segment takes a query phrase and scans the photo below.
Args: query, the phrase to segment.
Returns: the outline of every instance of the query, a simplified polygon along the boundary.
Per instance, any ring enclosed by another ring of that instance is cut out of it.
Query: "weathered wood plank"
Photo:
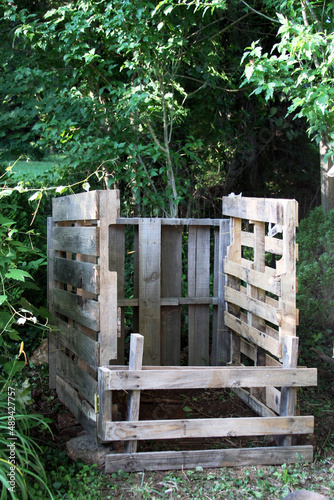
[[[272,354],[277,357],[282,357],[282,343],[274,339],[265,333],[262,332],[256,328],[243,322],[241,319],[237,318],[229,313],[225,311],[225,323],[227,327],[236,332],[244,338],[250,342],[264,349]]]
[[[62,352],[58,350],[57,357],[57,375],[61,376],[65,380],[71,383],[71,385],[79,391],[83,397],[87,399],[89,403],[93,406],[94,404],[94,396],[97,391],[97,381],[92,378],[89,374],[77,365],[67,356]]]
[[[280,311],[275,308],[261,301],[254,298],[250,297],[227,286],[225,289],[225,298],[226,302],[230,303],[248,311],[270,322],[275,325],[279,325],[281,320],[281,316]]]
[[[285,463],[312,462],[313,460],[313,446],[292,446],[290,447],[280,448],[274,447],[209,450],[151,452],[137,453],[133,455],[121,454],[114,454],[106,455],[106,461],[105,472],[110,473],[119,471],[130,472],[148,470],[170,470],[177,469],[181,470],[195,468],[198,466],[205,468],[215,468],[235,466],[279,465]]]
[[[197,371],[185,368],[178,370],[145,370],[129,372],[124,370],[116,371],[109,371],[109,386],[110,390],[138,390],[204,388],[247,387],[284,386],[298,387],[305,386],[316,385],[316,369],[299,368],[293,369],[285,369],[273,367],[245,367],[241,369],[233,367],[215,368],[209,368]]]
[[[176,226],[188,226],[192,225],[199,226],[197,225],[204,226],[219,226],[221,219],[192,219],[186,218],[182,219],[176,218],[161,218],[161,224],[167,226],[167,225]],[[117,224],[132,225],[139,225],[142,218],[118,218],[116,222]]]
[[[130,346],[129,369],[130,371],[135,370],[140,370],[142,366],[143,351],[144,345],[144,336],[137,334],[131,334]],[[135,421],[139,420],[140,396],[140,390],[129,391],[128,398],[127,415],[126,419],[129,423],[129,421]],[[134,440],[126,443],[124,449],[124,453],[136,453],[137,449],[137,442],[138,441]],[[107,427],[108,423],[106,423],[106,435],[108,438],[108,434]]]
[[[100,442],[106,442],[106,422],[112,420],[112,391],[107,390],[108,370],[106,367],[98,367],[98,403],[97,424],[96,428],[97,432],[97,437]]]
[[[282,202],[284,203],[286,200],[260,198],[234,197],[223,197],[223,209],[222,211],[223,215],[233,217],[255,221],[270,222],[276,224],[283,224],[283,219]]]
[[[54,307],[56,312],[74,320],[93,330],[98,331],[99,329],[99,318],[100,312],[99,303],[93,300],[84,298],[67,291],[59,289],[54,289]]]
[[[215,255],[215,267],[214,271],[215,279],[215,285],[214,294],[218,294],[218,301],[216,325],[216,330],[213,330],[212,339],[212,365],[225,365],[231,361],[231,334],[225,324],[224,317],[225,306],[224,288],[226,281],[224,267],[225,258],[227,254],[227,249],[230,242],[230,221],[226,219],[221,220],[220,225],[216,234]]]
[[[100,248],[99,252],[100,276],[100,291],[99,300],[100,314],[99,331],[100,353],[100,366],[108,365],[111,359],[117,359],[117,341],[118,329],[117,306],[117,273],[110,270],[110,263],[109,246],[111,243],[109,239],[109,231],[110,225],[115,224],[116,219],[119,215],[120,207],[119,192],[115,190],[100,191],[99,197],[100,227]]]
[[[161,306],[163,302],[163,298],[176,297],[181,297],[182,273],[182,226],[164,226],[162,230],[161,241]],[[161,363],[164,365],[180,365],[181,337],[181,315],[182,311],[178,300],[176,305],[171,304],[163,307],[161,311]]]
[[[190,226],[188,236],[188,297],[209,296],[210,292],[210,228],[205,226]],[[189,364],[196,365],[205,365],[209,364],[209,333],[210,311],[208,306],[204,305],[189,305],[188,310],[188,356]]]
[[[259,400],[256,397],[246,390],[241,388],[232,388],[233,392],[244,402],[256,413],[261,417],[265,418],[266,416],[271,418],[276,416],[276,413],[269,408],[263,403]]]
[[[314,427],[314,417],[310,416],[298,416],[294,417],[274,417],[230,418],[189,419],[171,420],[151,420],[119,422],[106,422],[106,434],[108,439],[112,441],[118,441],[162,439],[200,438],[221,437],[254,436],[279,435],[283,433],[291,435],[294,434],[308,434],[313,433]]]
[[[219,297],[162,297],[160,300],[160,305],[166,307],[173,307],[181,305],[218,305],[219,301]],[[118,301],[118,305],[121,307],[135,307],[139,305],[139,299],[135,298],[120,298]]]
[[[139,227],[139,331],[143,333],[145,337],[144,358],[144,364],[159,365],[161,352],[160,345],[160,327],[161,321],[160,316],[161,272],[161,219],[141,219]]]
[[[88,255],[99,255],[99,232],[97,227],[55,227],[53,231],[53,249],[66,252],[83,254]]]
[[[62,282],[70,285],[75,288],[79,288],[98,295],[100,287],[99,285],[100,281],[100,270],[98,265],[86,262],[82,262],[77,260],[71,260],[59,257],[54,260],[54,275],[55,279]]]
[[[98,198],[99,192],[95,191],[81,193],[52,199],[53,217],[55,221],[65,221],[88,220],[96,220],[99,218],[98,203]]]
[[[59,342],[89,365],[93,370],[97,370],[99,362],[99,343],[95,341],[77,329],[56,317],[55,323],[58,329],[55,333]]]
[[[124,307],[121,307],[120,300],[124,297],[125,289],[125,226],[114,224],[109,226],[109,261],[110,271],[117,272],[117,303],[119,308],[118,313],[119,318],[117,346],[117,364],[124,364],[124,342],[125,338]]]
[[[280,239],[267,236],[265,236],[265,251],[268,252],[278,255],[282,255],[283,251],[283,241]],[[241,236],[241,244],[248,247],[253,248],[254,248],[254,233],[250,233],[246,231],[242,231]]]
[[[259,272],[253,269],[245,268],[240,264],[230,261],[225,261],[224,269],[224,273],[238,278],[250,285],[255,286],[261,288],[266,291],[274,294],[280,296],[280,284],[281,280],[279,276],[275,278],[272,274],[268,275],[264,272]]]
[[[89,435],[95,436],[96,432],[96,415],[94,410],[86,400],[81,400],[77,392],[63,379],[59,376],[56,376],[56,382],[57,394],[59,398],[69,410],[77,420],[78,420]]]
[[[54,306],[54,299],[53,292],[56,285],[54,278],[54,262],[56,255],[56,253],[53,248],[53,240],[52,236],[55,223],[50,216],[47,220],[47,254],[48,258],[47,263],[47,301],[49,310],[53,321],[55,315]],[[49,374],[49,387],[53,389],[56,387],[56,364],[57,342],[57,338],[55,333],[53,330],[49,330],[48,337],[48,352]]]
[[[299,338],[292,336],[286,336],[283,340],[283,352],[282,356],[283,364],[283,368],[293,368],[297,367],[298,359],[298,352]],[[296,389],[289,387],[282,387],[281,390],[280,410],[279,414],[282,416],[294,415],[296,407]],[[284,446],[291,445],[291,439],[288,437],[282,437],[279,443]]]

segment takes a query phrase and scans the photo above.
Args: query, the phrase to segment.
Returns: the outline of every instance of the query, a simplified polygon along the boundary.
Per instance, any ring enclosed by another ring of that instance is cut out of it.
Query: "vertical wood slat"
[[[224,262],[227,252],[227,248],[230,243],[230,225],[229,220],[223,219],[215,232],[215,248],[214,287],[214,295],[218,297],[218,303],[212,338],[212,365],[227,365],[231,361],[230,357],[231,351],[231,332],[225,327],[224,318],[225,305],[224,296],[225,277],[224,272]]]
[[[129,370],[141,370],[142,366],[143,355],[144,341],[144,337],[139,334],[131,334],[130,347]],[[139,421],[140,395],[140,390],[135,390],[133,391],[129,391],[127,413],[127,421]],[[133,440],[125,443],[124,450],[125,453],[136,453],[137,449],[137,441]]]
[[[100,331],[99,335],[100,349],[100,365],[108,365],[111,359],[117,359],[117,273],[110,271],[109,262],[109,225],[116,224],[116,220],[119,215],[119,192],[116,190],[113,191],[109,190],[99,192],[100,240],[100,255],[99,259],[100,269],[100,294],[99,298],[100,306]]]
[[[55,223],[51,217],[48,217],[47,222],[47,255],[48,259],[47,264],[47,280],[48,286],[47,293],[48,295],[47,300],[48,304],[48,308],[52,317],[54,317],[53,291],[55,286],[54,277],[54,261],[56,253],[53,249],[52,240],[53,228],[55,227]],[[48,352],[49,374],[49,387],[53,389],[56,387],[56,361],[57,347],[56,332],[50,330],[48,336]]]
[[[117,298],[119,299],[125,297],[125,226],[123,225],[114,224],[109,226],[109,253],[110,271],[113,271],[117,273]],[[124,319],[124,308],[122,307],[118,314],[119,327],[117,343],[117,359],[110,364],[124,364],[124,339],[125,332]]]
[[[253,270],[265,273],[265,223],[256,221],[254,223],[254,259]],[[248,323],[259,330],[265,332],[265,321],[251,313],[248,313]],[[255,353],[255,366],[265,366],[266,361],[265,352],[260,346],[256,346]],[[264,302],[265,300],[265,291],[250,285],[247,285],[250,296]],[[265,402],[265,391],[264,387],[259,389],[251,389],[251,394],[253,395],[263,403]]]
[[[232,218],[230,224],[231,244],[228,248],[227,255],[227,259],[237,263],[241,263],[241,218]],[[231,363],[234,365],[241,365],[240,342],[240,337],[231,331]],[[227,280],[227,285],[236,290],[240,290],[240,281],[239,279],[228,276],[226,282]],[[226,306],[228,311],[235,315],[239,318],[240,312],[240,308],[227,304]]]
[[[181,297],[182,263],[182,226],[162,226],[161,249],[161,297]],[[171,366],[180,365],[181,335],[181,306],[163,306],[161,309],[161,364]]]
[[[188,247],[188,293],[189,297],[201,297],[209,296],[210,292],[210,227],[200,226],[189,226]],[[209,327],[210,313],[209,306],[205,305],[190,305],[188,309],[188,322],[189,330],[188,334],[189,354],[189,365],[198,366],[204,365],[209,363]]]
[[[160,365],[160,315],[161,271],[161,219],[141,219],[139,225],[139,331],[145,335],[145,342],[144,357],[143,361],[145,365]]]

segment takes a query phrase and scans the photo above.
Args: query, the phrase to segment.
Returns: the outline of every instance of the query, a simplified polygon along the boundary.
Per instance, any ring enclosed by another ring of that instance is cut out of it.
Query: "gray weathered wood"
[[[210,228],[206,226],[190,226],[188,238],[188,297],[209,296],[210,290]],[[188,307],[188,348],[189,364],[196,365],[205,365],[209,364],[209,317],[210,311],[208,306],[204,305],[192,305]]]
[[[161,218],[161,224],[167,226],[167,225],[176,226],[188,226],[192,225],[199,226],[197,225],[206,226],[219,226],[221,219],[191,219],[187,218],[183,219],[173,218]],[[142,218],[118,218],[116,222],[123,225],[139,225]]]
[[[313,446],[292,446],[284,448],[271,447],[212,450],[178,451],[152,452],[138,453],[133,455],[121,454],[111,454],[106,456],[106,461],[105,472],[110,473],[119,471],[130,472],[148,470],[168,470],[177,469],[181,470],[199,467],[208,468],[216,468],[234,466],[276,465],[286,463],[311,462],[313,461]]]
[[[118,422],[106,422],[106,435],[110,441],[118,441],[162,439],[201,438],[219,437],[256,436],[279,435],[283,432],[290,435],[295,434],[308,434],[313,433],[314,427],[314,417],[310,416],[297,416],[293,417],[274,417],[230,418],[194,419],[162,420],[157,421],[153,420]],[[125,449],[125,453],[131,452]]]
[[[53,217],[55,221],[66,221],[89,220],[95,220],[99,219],[98,202],[99,191],[96,191],[81,193],[52,199],[53,211]]]
[[[212,336],[212,365],[225,365],[230,362],[231,346],[231,333],[226,327],[224,318],[225,304],[224,290],[225,282],[225,276],[224,263],[227,252],[228,245],[230,244],[230,227],[229,220],[225,219],[220,222],[219,230],[216,232],[215,249],[215,266],[214,271],[215,287],[214,294],[218,294],[218,302],[216,324]]]
[[[139,227],[139,330],[145,336],[144,359],[144,364],[156,365],[160,365],[160,298],[161,292],[160,288],[161,282],[161,219],[141,219]]]
[[[119,193],[117,190],[100,191],[100,203],[99,207],[100,219],[99,223],[100,229],[100,247],[99,251],[100,277],[100,285],[99,306],[100,310],[99,327],[100,357],[100,365],[103,366],[108,364],[110,360],[117,359],[118,324],[117,309],[117,273],[110,270],[109,237],[109,231],[110,225],[115,224],[116,219],[119,215],[120,208]]]
[[[108,369],[105,367],[98,367],[98,402],[97,425],[97,437],[100,442],[107,442],[106,431],[106,422],[112,420],[112,391],[107,389],[108,375]]]
[[[223,197],[223,208],[222,212],[224,216],[236,217],[238,218],[256,221],[269,222],[276,224],[282,224],[283,220],[282,202],[284,203],[286,200],[260,198],[234,197]]]
[[[282,347],[281,342],[274,339],[265,333],[264,333],[250,325],[246,323],[227,312],[225,312],[225,323],[227,327],[233,330],[247,340],[265,349],[272,354],[277,357],[281,357],[282,353]]]
[[[53,248],[53,240],[52,236],[55,223],[50,216],[47,220],[47,258],[48,256],[47,265],[47,301],[49,310],[53,321],[55,316],[54,305],[54,289],[56,285],[54,278],[54,264],[56,253]],[[49,330],[48,337],[48,352],[49,374],[49,387],[53,389],[56,387],[56,366],[57,344],[57,336],[53,330]]]
[[[259,300],[248,296],[241,292],[234,290],[228,286],[229,287],[225,287],[225,297],[226,301],[230,303],[248,311],[270,322],[275,325],[280,325],[281,319],[281,315],[279,310],[275,308],[270,305]]]
[[[90,255],[99,255],[99,232],[97,227],[82,227],[55,227],[53,231],[53,244],[54,250]]]
[[[131,334],[130,346],[129,369],[130,371],[135,370],[140,370],[142,366],[143,351],[144,345],[144,336],[137,334]],[[134,390],[129,392],[128,398],[127,415],[126,419],[128,422],[133,421],[139,420],[140,394],[140,390]],[[135,453],[137,450],[137,441],[136,440],[125,443],[124,453]],[[108,437],[107,427],[106,423],[106,434]]]
[[[117,291],[118,317],[119,323],[118,328],[117,351],[117,364],[124,364],[124,337],[125,333],[124,314],[124,307],[121,307],[120,303],[125,293],[125,226],[114,224],[109,226],[109,261],[110,271],[113,271],[117,273]]]
[[[67,356],[63,352],[59,351],[57,355],[57,375],[61,376],[65,380],[69,382],[73,387],[77,389],[82,396],[87,399],[89,403],[93,406],[94,404],[94,396],[97,391],[97,381],[92,378],[86,371],[81,368],[73,361]]]
[[[162,229],[161,256],[161,306],[163,303],[163,299],[171,297],[181,297],[182,265],[182,226],[164,226]],[[181,308],[178,300],[176,304],[167,305],[162,307],[161,314],[161,361],[162,365],[180,365],[181,337]]]
[[[54,289],[54,307],[56,312],[74,320],[93,330],[98,331],[99,329],[99,318],[100,312],[99,303],[93,300],[84,298],[67,291],[59,289]]]
[[[99,360],[99,343],[71,325],[57,318],[55,319],[55,323],[58,329],[55,333],[59,342],[89,365],[93,370],[97,371]]]
[[[57,375],[56,380],[57,393],[59,398],[69,410],[73,415],[81,424],[88,434],[95,436],[96,430],[96,416],[94,410],[87,401],[80,398],[76,390],[65,380]]]
[[[275,277],[271,275],[267,275],[266,273],[256,271],[256,270],[243,267],[242,265],[231,261],[225,261],[224,271],[225,273],[238,278],[250,285],[261,288],[264,290],[276,295],[280,295],[280,285],[281,281],[280,277]]]
[[[76,288],[80,288],[84,290],[95,294],[99,294],[100,273],[99,266],[91,263],[78,261],[79,260],[72,260],[61,258],[56,258],[54,264],[54,275],[55,279],[62,282],[70,285]]]
[[[201,370],[189,370],[185,368],[178,370],[166,370],[162,369],[158,370],[122,371],[109,371],[109,388],[112,390],[137,390],[172,389],[244,387],[286,386],[297,387],[315,385],[317,382],[316,377],[317,373],[316,369],[299,368],[293,369],[283,369],[275,367],[245,367],[241,368],[233,367],[216,368],[211,367]]]

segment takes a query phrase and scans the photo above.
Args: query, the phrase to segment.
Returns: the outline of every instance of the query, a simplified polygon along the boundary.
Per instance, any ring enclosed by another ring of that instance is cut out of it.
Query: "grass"
[[[32,160],[28,158],[24,159],[20,159],[15,161],[10,161],[8,165],[12,166],[12,172],[14,175],[14,179],[19,180],[17,181],[30,179],[44,175],[48,171],[54,171],[55,167],[63,162],[65,157],[62,155],[56,155],[52,156],[47,156],[43,161]]]

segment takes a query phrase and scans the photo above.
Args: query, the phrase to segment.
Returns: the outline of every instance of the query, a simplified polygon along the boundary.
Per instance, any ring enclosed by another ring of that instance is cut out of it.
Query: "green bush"
[[[312,211],[308,217],[301,221],[297,238],[299,246],[299,259],[297,267],[298,286],[297,305],[300,311],[300,322],[298,333],[300,337],[303,357],[308,353],[311,347],[319,347],[331,357],[333,352],[334,332],[334,209],[325,215],[322,209],[318,207]]]

